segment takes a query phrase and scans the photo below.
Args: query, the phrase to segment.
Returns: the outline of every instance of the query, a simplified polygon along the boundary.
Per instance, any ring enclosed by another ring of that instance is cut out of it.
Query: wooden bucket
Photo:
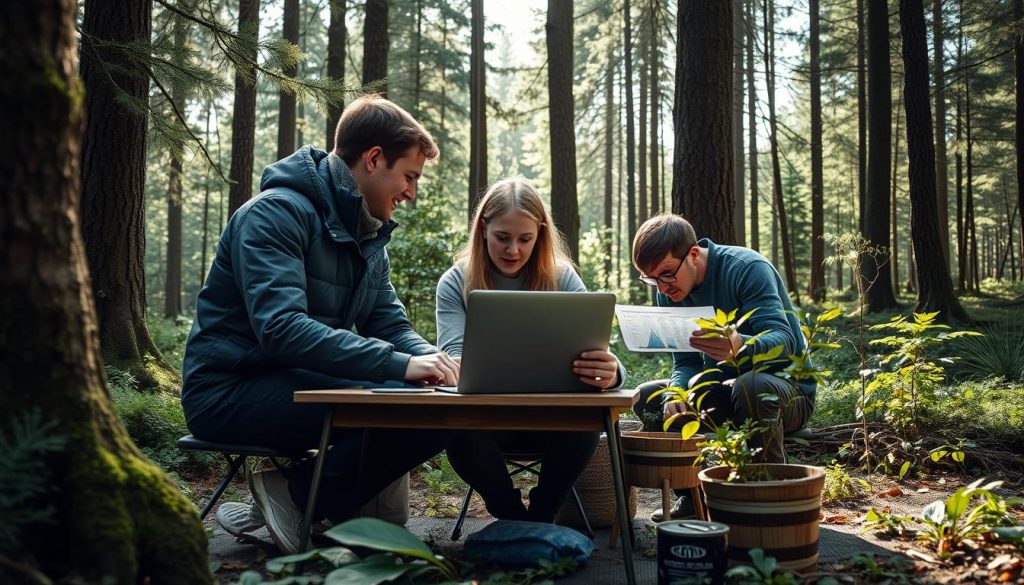
[[[712,521],[723,523],[729,526],[728,551],[730,565],[750,563],[749,551],[754,548],[763,548],[766,557],[774,557],[778,562],[779,569],[807,573],[816,571],[818,558],[821,497],[825,474],[823,468],[803,465],[763,464],[758,466],[767,468],[772,480],[741,483],[726,483],[730,468],[720,466],[700,471],[698,475],[705,493],[707,510]]]
[[[695,435],[689,439],[683,440],[679,432],[650,432],[637,431],[621,433],[621,440],[626,480],[626,484],[640,487],[662,489],[667,481],[669,488],[680,489],[697,487],[700,483],[697,476],[698,469],[694,464],[699,453],[696,445],[704,439],[704,435]]]

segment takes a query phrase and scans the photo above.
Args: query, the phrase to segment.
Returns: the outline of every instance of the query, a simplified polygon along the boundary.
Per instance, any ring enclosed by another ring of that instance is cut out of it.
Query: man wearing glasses
[[[667,307],[712,306],[728,313],[735,309],[740,316],[757,309],[730,339],[702,338],[699,330],[688,341],[699,352],[675,352],[671,379],[652,381],[640,386],[634,410],[651,430],[661,430],[661,421],[681,411],[682,403],[667,403],[665,394],[648,401],[651,394],[667,386],[687,389],[695,383],[694,378],[705,369],[714,368],[753,335],[763,334],[744,352],[763,353],[776,346],[783,346],[781,357],[771,370],[755,374],[750,371],[750,359],[742,370],[702,376],[700,382],[717,378],[718,384],[703,388],[699,393],[708,391],[700,406],[718,426],[730,420],[736,427],[749,418],[768,429],[747,442],[751,449],[760,448],[759,457],[762,462],[786,462],[782,434],[802,428],[813,414],[816,385],[813,380],[796,383],[777,375],[791,362],[784,356],[801,354],[806,344],[784,283],[775,267],[759,253],[746,247],[719,245],[707,239],[698,240],[691,224],[677,214],[661,214],[646,221],[638,230],[633,242],[632,259],[643,283],[657,288],[656,305]],[[680,497],[670,514],[674,518],[684,517],[693,504]],[[660,510],[651,517],[657,522],[663,517]]]

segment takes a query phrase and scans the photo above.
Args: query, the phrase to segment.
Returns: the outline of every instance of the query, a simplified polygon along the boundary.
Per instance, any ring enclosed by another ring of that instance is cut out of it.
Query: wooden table
[[[627,411],[634,401],[635,389],[587,393],[529,394],[454,394],[441,392],[419,393],[376,392],[365,389],[300,390],[294,393],[295,402],[329,405],[326,414],[309,498],[302,526],[300,542],[305,546],[308,541],[328,444],[332,428],[410,428],[476,430],[550,430],[607,432],[619,526],[630,526],[617,421],[620,414]],[[635,575],[629,530],[621,530],[620,536],[628,585],[635,585]]]

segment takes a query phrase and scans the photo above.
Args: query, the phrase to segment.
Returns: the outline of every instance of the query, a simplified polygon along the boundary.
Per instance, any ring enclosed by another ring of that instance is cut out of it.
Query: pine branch
[[[192,140],[198,147],[203,154],[210,166],[214,168],[219,176],[224,182],[229,184],[233,182],[229,178],[225,176],[219,163],[215,163],[212,157],[203,143],[195,134],[190,127],[169,93],[155,76],[151,75],[150,77],[155,86],[158,88],[169,104],[181,126],[185,128]]]

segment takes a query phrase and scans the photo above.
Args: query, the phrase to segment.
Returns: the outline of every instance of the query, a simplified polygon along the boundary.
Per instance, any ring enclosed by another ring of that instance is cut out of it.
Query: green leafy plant
[[[978,446],[973,442],[964,438],[958,438],[956,443],[946,443],[929,451],[929,457],[932,462],[938,463],[947,458],[959,465],[962,471],[966,458],[966,451]]]
[[[879,511],[872,507],[866,514],[863,525],[863,531],[872,530],[879,531],[891,537],[905,537],[908,533],[908,529],[907,524],[913,520],[912,516],[892,514],[886,511]]]
[[[729,569],[725,575],[728,583],[736,585],[797,585],[803,582],[803,577],[793,572],[778,572],[776,558],[765,555],[763,549],[755,548],[748,551],[751,558],[751,565],[738,565]],[[823,577],[815,582],[820,585],[838,585],[838,581],[831,577]]]
[[[996,481],[985,484],[982,478],[958,490],[944,501],[940,500],[930,504],[923,509],[921,519],[924,527],[918,534],[918,539],[935,545],[938,556],[946,557],[965,540],[991,533],[995,527],[1014,525],[1018,522],[1008,508],[1024,501],[1019,498],[1004,499],[991,491],[1003,485],[1001,481]],[[974,504],[976,498],[979,502]]]
[[[982,336],[962,340],[956,344],[957,351],[962,357],[960,367],[969,375],[978,379],[996,377],[1011,382],[1024,382],[1024,320],[1019,319],[1009,324],[1000,324],[984,325],[980,328]]]
[[[851,477],[844,466],[833,459],[830,464],[825,467],[825,479],[822,494],[822,502],[839,502],[851,500],[859,496],[869,489],[869,483],[861,479],[855,480]]]

